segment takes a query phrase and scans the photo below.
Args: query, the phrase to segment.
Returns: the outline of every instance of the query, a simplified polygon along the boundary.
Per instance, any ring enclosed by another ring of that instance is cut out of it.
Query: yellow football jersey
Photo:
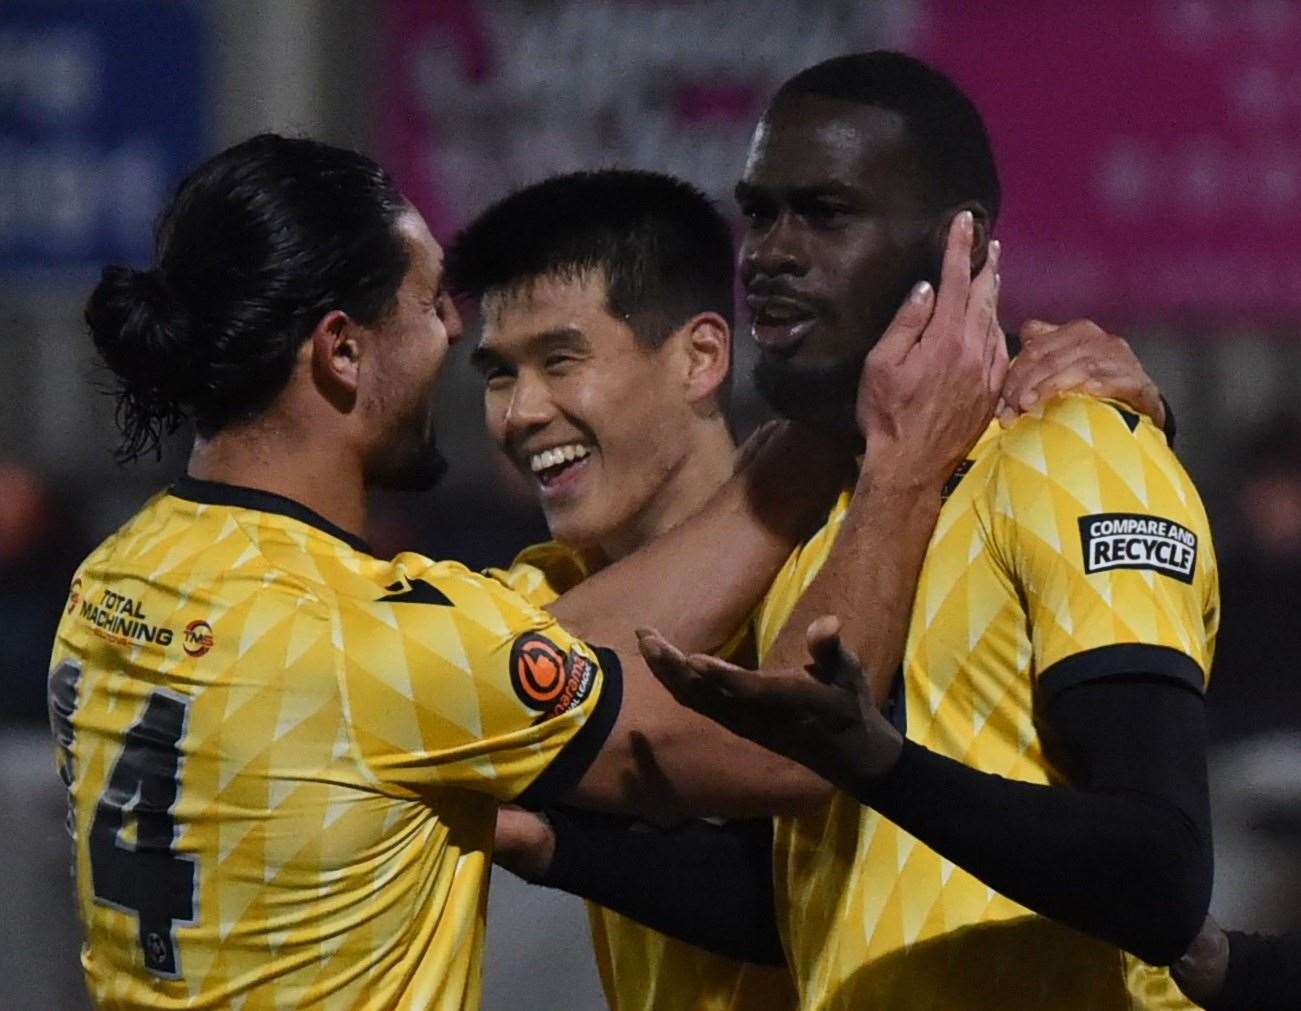
[[[788,970],[740,962],[662,934],[595,903],[586,903],[597,965],[605,996],[613,1011],[786,1011],[796,1007],[793,983]],[[508,569],[488,572],[525,596],[541,608],[588,576],[589,566],[577,552],[554,541],[525,548]],[[722,655],[734,655],[746,649],[753,624],[749,623],[721,650]]]
[[[156,498],[90,556],[77,572],[52,656],[51,719],[68,794],[79,908],[87,935],[82,959],[92,997],[104,1008],[477,1008],[492,837],[498,801],[550,803],[577,781],[601,746],[619,710],[618,659],[570,638],[549,615],[484,576],[408,552],[381,562],[360,542],[295,502],[265,493],[186,479]]]
[[[1005,432],[992,423],[941,510],[917,588],[905,653],[901,720],[908,737],[943,755],[1001,776],[1041,784],[1060,780],[1043,755],[1031,713],[1036,685],[1056,690],[1106,670],[1166,673],[1204,686],[1218,620],[1216,565],[1205,513],[1194,488],[1157,428],[1110,403],[1072,395],[1055,399]],[[1115,948],[1039,916],[1007,899],[848,796],[839,793],[819,815],[778,821],[774,853],[779,922],[804,1009],[1146,1009],[1188,1007],[1168,976]],[[848,501],[844,496],[822,531],[790,558],[759,618],[759,652],[766,652],[829,549]]]

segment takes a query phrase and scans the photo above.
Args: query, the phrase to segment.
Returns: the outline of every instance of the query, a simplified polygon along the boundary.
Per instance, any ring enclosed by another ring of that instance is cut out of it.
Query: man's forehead
[[[895,110],[817,95],[796,95],[779,98],[766,112],[755,129],[742,178],[749,184],[806,186],[814,179],[834,179],[851,184],[868,168],[887,157],[911,153],[911,141],[906,120]]]
[[[484,294],[481,305],[485,338],[507,326],[527,328],[540,323],[550,324],[555,318],[593,310],[606,311],[606,281],[604,272],[598,268],[557,271],[523,278],[509,285],[492,289]]]
[[[486,292],[480,305],[484,328],[479,343],[481,347],[492,347],[536,337],[538,333],[568,330],[578,333],[606,322],[614,323],[606,296],[605,272],[598,268],[551,272],[526,278]]]

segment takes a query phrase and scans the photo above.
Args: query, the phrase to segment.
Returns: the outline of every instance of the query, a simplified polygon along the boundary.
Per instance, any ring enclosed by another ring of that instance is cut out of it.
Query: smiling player
[[[360,538],[372,487],[426,488],[442,473],[432,425],[439,373],[463,327],[443,279],[442,249],[384,171],[365,156],[308,140],[261,135],[218,154],[186,177],[163,214],[151,268],[106,267],[85,308],[92,340],[115,379],[125,457],[156,447],[161,434],[190,419],[196,432],[184,478],[156,495],[81,564],[54,645],[48,702],[69,804],[86,977],[96,1003],[111,1008],[314,1006],[459,1009],[477,1007],[487,879],[497,803],[571,803],[638,813],[672,810],[736,816],[802,808],[829,789],[825,781],[677,706],[640,661],[632,631],[640,620],[663,622],[677,637],[711,649],[741,624],[784,559],[833,496],[845,459],[791,425],[764,440],[693,517],[577,585],[543,610],[494,580],[409,552],[377,559]],[[993,409],[992,271],[983,272],[970,305],[933,323],[919,301],[903,307],[891,334],[948,378],[921,396],[905,375],[892,402],[876,404],[867,428],[892,453],[859,472],[882,558],[925,539],[898,491],[949,468]],[[898,595],[897,570],[882,566],[880,591]],[[785,480],[798,463],[814,468],[798,485]],[[926,423],[905,432],[902,413]]]
[[[519,191],[488,210],[459,236],[449,252],[449,273],[457,289],[482,298],[483,334],[473,356],[485,379],[485,420],[494,439],[533,481],[555,541],[526,549],[502,578],[543,605],[610,560],[617,560],[676,526],[700,507],[734,469],[735,450],[724,415],[729,381],[733,260],[728,227],[705,197],[680,181],[651,173],[611,170],[557,177]],[[588,906],[599,969],[608,1000],[615,1009],[774,1009],[796,1006],[787,972],[725,957],[665,936],[595,904]],[[1008,379],[1008,397],[1017,403],[1023,389],[1042,393],[1096,373],[1110,393],[1128,396],[1149,410],[1162,410],[1153,386],[1123,342],[1092,327],[1033,330],[1039,353],[1026,357]],[[719,833],[704,827],[677,833],[678,861],[656,878],[657,922],[673,931],[672,905],[718,865],[692,868],[679,849],[698,831],[712,844],[745,847],[757,831],[752,823]],[[543,823],[518,812],[503,815],[498,860],[531,878],[551,862],[533,851],[553,844]],[[764,301],[754,294],[757,336],[768,343],[787,317],[796,337],[809,329],[794,298]],[[748,622],[722,652],[740,661],[753,652],[752,627]],[[552,816],[568,844],[592,821],[563,811]],[[714,887],[719,921],[746,921]],[[742,951],[747,943],[739,931],[712,940]],[[639,834],[622,839],[622,855],[634,852]],[[758,837],[771,837],[766,823],[758,825]]]

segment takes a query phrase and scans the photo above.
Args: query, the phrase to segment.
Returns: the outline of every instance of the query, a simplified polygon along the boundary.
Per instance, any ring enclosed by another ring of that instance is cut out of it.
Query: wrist
[[[866,458],[859,470],[854,493],[871,497],[874,512],[893,509],[909,514],[929,505],[939,506],[941,494],[948,474],[941,476],[937,473],[879,461],[875,465]]]
[[[939,465],[932,459],[919,460],[916,455],[891,444],[869,441],[867,451],[860,464],[858,481],[875,489],[877,493],[904,496],[921,496],[933,491],[938,495],[954,468],[946,463]]]
[[[890,733],[881,735],[878,746],[872,748],[860,758],[855,768],[855,781],[848,791],[865,805],[875,807],[882,800],[898,789],[906,788],[907,770],[910,751],[918,746],[908,741],[898,730],[890,726]]]

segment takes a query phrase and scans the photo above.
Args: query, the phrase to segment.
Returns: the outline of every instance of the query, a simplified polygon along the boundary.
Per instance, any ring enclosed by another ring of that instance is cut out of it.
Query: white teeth
[[[580,444],[569,444],[562,446],[550,448],[534,454],[529,459],[530,469],[535,473],[568,462],[583,458],[589,455],[591,451],[587,446]]]

